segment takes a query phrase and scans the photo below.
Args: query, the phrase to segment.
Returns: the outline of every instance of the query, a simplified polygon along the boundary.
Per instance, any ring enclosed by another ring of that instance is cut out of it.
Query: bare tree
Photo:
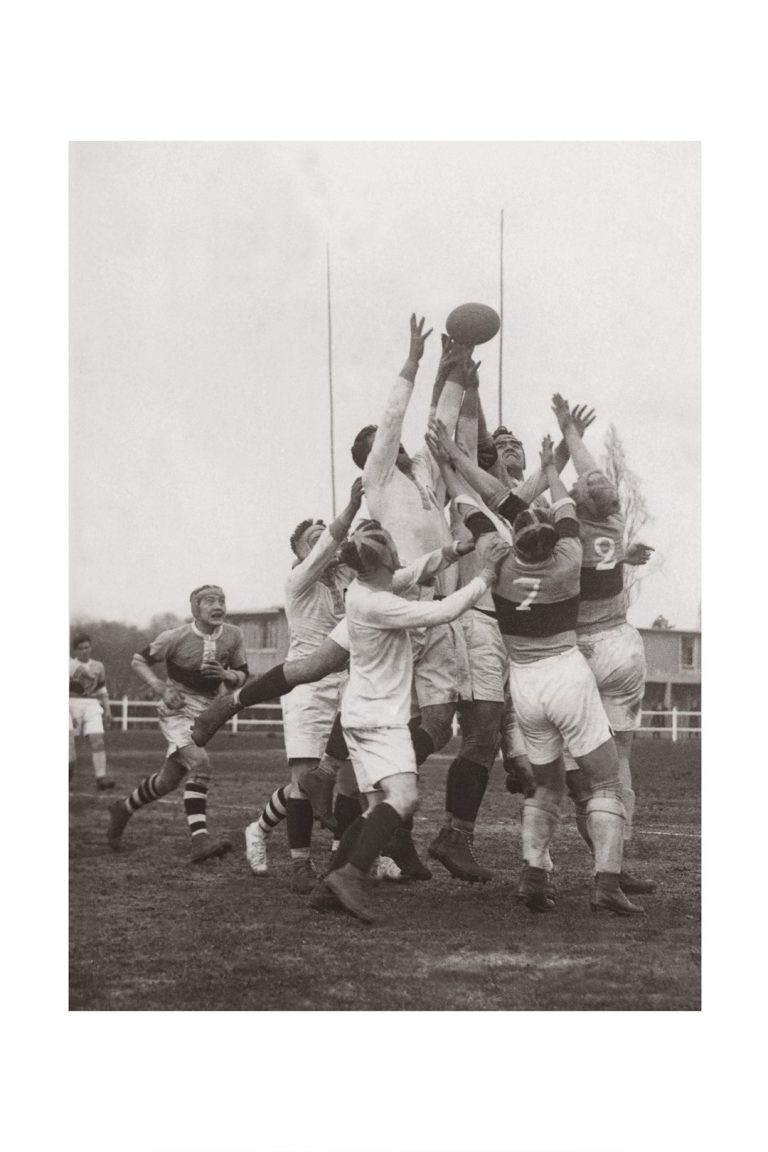
[[[602,462],[603,471],[618,491],[622,510],[625,520],[624,544],[626,549],[637,541],[642,529],[651,519],[643,493],[640,479],[634,471],[628,466],[623,445],[615,425],[611,423],[605,435]],[[645,573],[643,568],[624,565],[624,582],[630,604],[635,601],[639,592],[639,585]]]

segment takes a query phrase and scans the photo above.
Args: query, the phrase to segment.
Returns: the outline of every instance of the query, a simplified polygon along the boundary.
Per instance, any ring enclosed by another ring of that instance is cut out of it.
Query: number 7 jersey
[[[524,563],[513,553],[502,562],[498,581],[492,593],[499,627],[512,663],[529,663],[562,653],[576,646],[576,626],[578,614],[582,547],[579,537],[579,525],[572,513],[556,516],[555,527],[559,538],[550,557],[540,563]]]

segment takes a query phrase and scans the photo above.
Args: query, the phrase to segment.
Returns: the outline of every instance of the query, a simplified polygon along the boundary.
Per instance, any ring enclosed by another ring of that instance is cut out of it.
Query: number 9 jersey
[[[602,630],[624,622],[627,608],[623,577],[625,519],[621,513],[614,513],[601,520],[590,519],[581,507],[579,513],[580,535],[583,552],[581,575],[581,596],[578,617],[578,630]]]

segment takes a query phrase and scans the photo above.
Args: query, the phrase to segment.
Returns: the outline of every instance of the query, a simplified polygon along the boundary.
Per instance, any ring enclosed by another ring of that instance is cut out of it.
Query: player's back
[[[607,629],[623,623],[626,619],[627,607],[623,576],[625,517],[620,513],[614,513],[602,519],[593,519],[582,510],[579,517],[581,542],[583,551],[578,629],[579,633]]]
[[[370,588],[355,579],[347,591],[347,623],[350,648],[350,667],[349,682],[342,704],[342,723],[347,727],[368,728],[407,724],[410,714],[413,662],[411,642],[408,631],[403,629],[385,629],[371,622],[377,618],[377,600],[384,602],[394,594]]]
[[[557,655],[575,646],[579,599],[579,590],[582,549],[579,539],[574,535],[559,538],[553,552],[547,559],[537,563],[524,563],[514,552],[503,562],[493,596],[499,626],[511,660],[517,663],[527,663]]]

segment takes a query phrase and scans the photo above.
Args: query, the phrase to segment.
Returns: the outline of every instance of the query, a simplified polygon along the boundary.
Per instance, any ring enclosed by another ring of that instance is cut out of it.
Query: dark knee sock
[[[337,826],[336,838],[340,840],[349,826],[361,815],[361,807],[360,802],[357,798],[344,795],[340,793],[336,796],[334,807],[334,814]]]
[[[333,859],[329,871],[335,870],[347,863],[350,854],[356,846],[367,820],[359,813],[355,820],[351,822],[342,836],[338,847],[333,855]]]
[[[349,756],[348,748],[344,736],[340,718],[340,713],[337,713],[327,742],[325,750],[326,754],[340,761],[346,760]]]
[[[456,769],[458,762],[458,757],[451,762],[449,766],[446,778],[445,799],[445,811],[450,814],[454,814],[454,804],[456,792]]]
[[[363,872],[368,872],[376,858],[403,822],[396,810],[384,801],[377,805],[367,818],[363,820],[363,827],[357,845],[350,853],[348,862]]]
[[[310,849],[313,821],[313,810],[309,800],[289,798],[286,805],[286,819],[288,843],[292,851],[301,850],[306,850]]]
[[[420,766],[435,750],[435,746],[431,736],[421,725],[420,717],[412,719],[409,723],[409,728],[411,732],[411,737],[416,759],[417,766]]]
[[[240,691],[239,699],[242,707],[248,706],[269,701],[285,695],[292,690],[292,686],[288,684],[285,678],[282,665],[277,665],[261,676],[246,684]]]
[[[456,767],[452,795],[452,806],[448,809],[455,818],[474,824],[487,787],[489,775],[489,768],[460,756],[455,762]]]

